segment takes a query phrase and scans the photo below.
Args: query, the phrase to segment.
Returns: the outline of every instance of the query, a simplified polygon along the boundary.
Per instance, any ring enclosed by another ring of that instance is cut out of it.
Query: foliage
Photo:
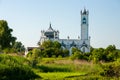
[[[16,38],[12,36],[11,32],[14,31],[12,29],[8,27],[8,25],[7,21],[3,20],[0,20],[0,45],[2,49],[12,47],[16,39]]]
[[[66,49],[62,49],[61,45],[58,41],[54,41],[48,40],[44,42],[43,43],[43,44],[39,46],[44,49],[42,51],[42,56],[45,57],[53,57],[53,54],[56,58],[57,57],[60,55],[63,57],[65,57],[69,55],[69,51]]]
[[[91,54],[89,58],[91,60],[93,60],[93,63],[97,63],[101,60],[105,60],[103,59],[106,58],[106,55],[104,55],[104,49],[102,48],[97,48],[99,49],[94,49]]]
[[[25,49],[24,44],[23,46],[21,42],[15,42],[13,46],[8,48],[4,48],[3,51],[1,48],[1,52],[6,53],[4,54],[13,53],[21,53],[19,54],[23,53],[24,54]]]
[[[16,56],[12,56],[4,54],[0,54],[0,80],[28,80],[33,79],[39,77],[32,71],[31,67],[28,66],[30,66],[30,62],[26,59],[22,57]]]
[[[18,42],[15,42],[12,48],[14,49],[14,52],[24,52],[25,50],[24,44],[23,46],[22,43],[17,41]]]
[[[115,77],[119,78],[120,76],[120,63],[118,62],[114,62],[107,64],[103,65],[103,70],[100,74],[103,76],[111,77]]]
[[[70,59],[74,60],[75,59],[79,59],[80,55],[80,52],[76,51],[77,52],[73,52],[75,53],[71,55]]]
[[[116,46],[114,45],[110,45],[105,49],[109,52],[114,52],[112,51],[116,50]]]
[[[81,52],[78,48],[74,47],[73,47],[71,51],[72,51],[72,55],[69,57],[73,60],[76,59],[80,59],[89,61],[93,61],[93,63],[98,63],[100,61],[108,62],[110,61],[114,61],[118,59],[119,57],[120,59],[120,50],[116,49],[115,45],[110,45],[106,48],[93,48],[92,46],[90,51],[92,52],[85,53]],[[63,57],[69,56],[69,51],[66,49],[62,49],[60,43],[56,41],[52,41],[48,40],[49,41],[46,41],[40,46],[45,49],[43,50],[42,51],[42,56],[45,57],[58,57],[60,55]]]
[[[74,47],[72,49],[72,53],[73,55],[76,51],[80,52],[80,50],[78,48]]]
[[[3,20],[0,20],[0,52],[3,53],[14,53],[23,52],[25,49],[21,42],[16,42],[16,37],[15,37],[12,35],[13,29],[11,29],[8,25],[7,21]]]
[[[40,58],[42,58],[41,50],[39,49],[34,49],[28,53],[26,57],[31,61],[33,67],[35,67],[39,61]]]
[[[71,54],[70,59],[75,60],[75,59],[88,60],[89,54],[90,53],[83,53],[77,48],[72,48],[72,56]]]
[[[86,60],[93,61],[93,63],[98,63],[100,61],[109,62],[116,61],[119,57],[120,59],[120,50],[116,49],[115,45],[109,45],[106,49],[102,48],[92,48],[91,46],[91,52],[87,53],[82,53],[79,49],[75,48],[72,49],[72,55],[69,57],[74,60],[75,59],[82,59]]]

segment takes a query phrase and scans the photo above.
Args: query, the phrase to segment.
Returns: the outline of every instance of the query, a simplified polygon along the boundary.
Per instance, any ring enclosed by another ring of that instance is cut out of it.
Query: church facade
[[[81,10],[81,36],[80,34],[81,38],[81,40],[78,36],[78,39],[70,39],[69,37],[66,39],[60,39],[59,36],[59,31],[58,30],[54,30],[51,25],[51,22],[48,29],[49,30],[44,31],[46,30],[42,30],[41,33],[40,41],[39,41],[42,46],[42,44],[43,42],[47,40],[56,41],[57,41],[61,44],[62,48],[65,48],[69,50],[70,52],[70,56],[71,54],[71,50],[73,47],[77,47],[79,49],[83,52],[85,53],[86,52],[90,52],[90,44],[89,29],[89,21],[88,23],[89,10],[88,12],[85,8],[82,12]]]

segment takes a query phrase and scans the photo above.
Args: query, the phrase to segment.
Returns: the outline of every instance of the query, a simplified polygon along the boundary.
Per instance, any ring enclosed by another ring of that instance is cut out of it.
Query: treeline
[[[91,46],[91,51],[88,53],[82,53],[79,49],[75,48],[72,49],[72,52],[71,59],[81,59],[89,61],[92,61],[96,63],[96,62],[100,61],[107,62],[114,61],[120,58],[120,50],[116,49],[115,45],[110,45],[106,48],[92,48]]]
[[[114,45],[110,45],[106,48],[92,48],[91,46],[90,52],[86,53],[81,52],[80,49],[79,49],[75,47],[73,47],[71,51],[72,53],[72,55],[69,55],[69,52],[70,51],[64,48],[63,49],[60,43],[56,41],[52,41],[49,40],[45,41],[42,45],[41,44],[39,49],[34,49],[27,54],[27,58],[28,57],[35,55],[34,56],[36,55],[36,57],[69,57],[67,56],[71,57],[69,58],[73,60],[76,59],[80,59],[90,61],[96,62],[95,63],[99,61],[108,62],[118,60],[116,59],[120,58],[120,50],[116,49],[116,46]]]

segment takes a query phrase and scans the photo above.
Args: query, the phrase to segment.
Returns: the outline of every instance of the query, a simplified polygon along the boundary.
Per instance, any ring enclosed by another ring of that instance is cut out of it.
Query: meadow
[[[71,60],[68,58],[43,58],[42,60],[41,58],[41,63],[38,64],[37,67],[34,68],[33,71],[40,76],[41,76],[41,79],[46,80],[111,80],[118,79],[120,78],[112,77],[108,77],[102,76],[99,74],[103,71],[102,64],[106,65],[107,64],[109,63],[102,63],[94,64],[91,62],[90,62],[83,60]],[[38,80],[40,79],[35,79]]]
[[[39,61],[36,66],[32,66],[31,61],[28,59],[22,56],[14,55],[4,54],[0,54],[0,80],[118,80],[120,79],[119,76],[120,60],[119,60],[116,62],[115,62],[118,68],[114,68],[113,66],[113,69],[117,69],[115,70],[118,71],[118,77],[114,76],[102,76],[106,73],[102,73],[104,72],[104,70],[103,66],[105,65],[110,65],[114,63],[114,62],[109,63],[111,62],[106,63],[104,62],[100,62],[96,64],[91,61],[90,62],[85,60],[72,60],[68,57],[62,58],[43,58],[39,59]],[[112,67],[109,66],[111,70],[110,73],[114,73],[114,70],[113,72]],[[109,68],[105,68],[108,69],[110,69]]]

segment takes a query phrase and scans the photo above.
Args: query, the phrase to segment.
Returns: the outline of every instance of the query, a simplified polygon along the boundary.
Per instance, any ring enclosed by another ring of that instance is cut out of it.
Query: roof
[[[86,14],[87,12],[85,8],[84,9],[83,14]]]
[[[50,22],[50,25],[47,31],[45,32],[54,32],[53,28],[52,27]]]

